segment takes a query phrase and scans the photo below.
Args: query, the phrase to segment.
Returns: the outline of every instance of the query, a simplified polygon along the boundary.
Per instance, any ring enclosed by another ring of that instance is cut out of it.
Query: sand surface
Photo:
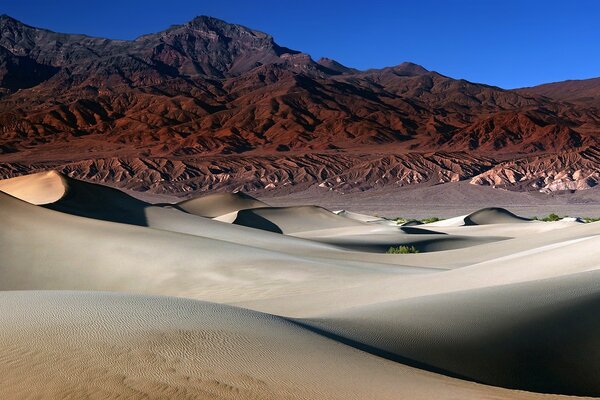
[[[600,318],[600,223],[530,221],[500,207],[474,210],[444,222],[402,227],[388,220],[351,211],[336,212],[313,206],[275,207],[242,194],[212,195],[175,204],[151,204],[109,187],[80,182],[52,172],[0,181],[0,362],[1,398],[404,399],[534,399],[600,395]],[[386,254],[388,247],[405,245],[420,251],[415,254]]]

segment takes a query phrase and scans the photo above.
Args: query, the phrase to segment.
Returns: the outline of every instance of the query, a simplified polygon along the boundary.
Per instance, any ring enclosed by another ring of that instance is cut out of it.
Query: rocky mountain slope
[[[519,89],[519,92],[526,94],[541,95],[552,99],[566,101],[592,107],[600,108],[600,78],[591,78],[593,79],[573,80],[545,84],[534,87]]]
[[[291,191],[313,186],[343,191],[366,190],[383,185],[400,186],[425,182],[436,183],[460,180],[518,190],[551,190],[583,189],[596,185],[600,179],[595,171],[599,151],[600,111],[589,102],[571,102],[571,97],[552,99],[547,92],[531,90],[509,91],[495,87],[453,79],[410,63],[378,70],[358,71],[330,59],[313,60],[309,55],[277,45],[270,35],[208,17],[198,17],[189,23],[127,41],[63,34],[29,26],[4,15],[0,17],[0,177],[8,177],[54,167],[74,177],[159,193],[224,189],[265,190],[285,186]]]

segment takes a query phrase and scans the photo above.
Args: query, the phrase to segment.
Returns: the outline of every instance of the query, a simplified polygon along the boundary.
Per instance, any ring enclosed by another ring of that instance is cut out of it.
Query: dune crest
[[[438,227],[467,226],[489,225],[498,224],[510,224],[527,222],[532,220],[518,216],[511,212],[503,208],[497,207],[490,207],[481,209],[467,215],[447,219],[426,224],[427,226]]]
[[[56,171],[48,171],[26,175],[8,179],[0,180],[0,191],[4,192],[12,196],[32,204],[39,205],[53,203],[61,199],[65,194],[67,190],[67,186],[64,175]]]
[[[191,199],[177,203],[177,206],[186,212],[200,216],[212,218],[221,216],[241,210],[268,207],[266,203],[256,199],[249,195],[241,192],[233,193],[217,193]]]

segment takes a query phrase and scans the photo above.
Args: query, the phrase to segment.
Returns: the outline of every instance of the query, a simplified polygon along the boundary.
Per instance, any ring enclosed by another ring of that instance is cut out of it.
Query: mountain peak
[[[0,28],[6,26],[6,25],[19,26],[27,26],[27,25],[16,19],[6,14],[2,14],[1,16],[0,14]]]
[[[259,38],[272,40],[272,36],[268,34],[248,28],[242,25],[230,23],[214,17],[202,15],[196,17],[182,26],[203,30],[210,30],[224,32],[229,32],[248,33]]]
[[[410,62],[404,62],[392,68],[395,72],[401,75],[405,75],[410,76],[426,74],[430,71],[420,65]]]
[[[139,37],[135,41],[141,51],[151,50],[150,56],[153,60],[176,68],[180,74],[208,76],[220,78],[236,76],[262,65],[285,62],[287,56],[301,53],[278,45],[271,35],[236,24],[229,23],[213,17],[201,15],[182,25],[175,25],[164,31]]]
[[[317,62],[318,64],[334,73],[340,74],[353,73],[357,72],[357,70],[346,66],[333,59],[325,57],[321,57]]]
[[[203,26],[210,27],[216,27],[220,28],[226,26],[234,25],[235,24],[230,24],[220,19],[209,16],[202,15],[194,18],[188,22],[183,25],[189,26],[200,27],[200,26],[205,27]]]

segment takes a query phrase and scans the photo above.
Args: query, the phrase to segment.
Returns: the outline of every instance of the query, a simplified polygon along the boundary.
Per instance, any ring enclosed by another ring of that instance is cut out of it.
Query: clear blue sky
[[[369,0],[365,1],[291,0],[105,0],[0,0],[0,11],[31,25],[43,27],[57,31],[123,39],[131,39],[143,34],[162,30],[173,24],[183,23],[198,15],[208,15],[270,33],[280,45],[307,52],[315,58],[326,56],[358,69],[377,68],[411,61],[449,76],[511,88],[569,79],[580,79],[600,76],[600,0],[437,0]]]

